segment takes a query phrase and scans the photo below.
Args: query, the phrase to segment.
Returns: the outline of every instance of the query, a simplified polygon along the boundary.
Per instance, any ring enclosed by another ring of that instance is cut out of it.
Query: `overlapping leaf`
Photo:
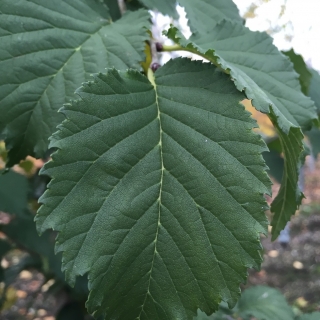
[[[56,112],[64,103],[74,97],[74,92],[91,74],[113,66],[119,69],[125,69],[129,67],[139,68],[139,61],[143,61],[144,41],[147,37],[145,27],[149,26],[149,15],[145,10],[129,13],[115,23],[111,23],[107,7],[101,1],[91,0],[53,0],[49,1],[35,0],[21,0],[17,1],[4,0],[0,1],[0,35],[1,39],[0,56],[0,135],[4,135],[9,153],[8,167],[29,155],[42,156],[47,149],[49,136],[54,132],[57,125],[64,118]]]
[[[90,292],[87,308],[97,315],[106,314],[106,319],[191,319],[199,308],[210,314],[217,308],[221,298],[233,307],[240,294],[239,283],[247,277],[246,267],[257,266],[261,263],[259,232],[266,232],[265,201],[263,193],[269,193],[270,185],[261,154],[266,148],[262,139],[251,130],[256,124],[239,103],[245,97],[234,86],[231,80],[212,65],[183,59],[174,59],[157,71],[152,85],[145,77],[136,71],[120,72],[114,70],[95,76],[94,81],[86,84],[78,91],[81,99],[65,107],[64,112],[67,118],[54,136],[52,146],[58,148],[43,172],[53,178],[41,200],[43,204],[37,216],[39,232],[51,227],[59,231],[56,250],[63,251],[63,267],[70,282],[74,283],[76,276],[88,273]]]
[[[238,23],[225,20],[220,23],[208,33],[194,34],[188,41],[178,34],[176,28],[172,28],[167,32],[168,37],[179,44],[176,49],[180,47],[201,55],[231,74],[237,88],[241,91],[245,91],[247,97],[252,100],[252,104],[259,111],[267,114],[278,132],[284,153],[285,160],[285,169],[280,190],[271,207],[274,216],[272,221],[273,231],[273,238],[277,237],[299,205],[303,196],[297,185],[298,181],[298,173],[302,159],[303,144],[302,143],[303,135],[299,127],[310,129],[313,120],[317,119],[314,103],[307,97],[302,94],[298,78],[289,59],[283,56],[272,43],[272,39],[265,33],[253,32]]]

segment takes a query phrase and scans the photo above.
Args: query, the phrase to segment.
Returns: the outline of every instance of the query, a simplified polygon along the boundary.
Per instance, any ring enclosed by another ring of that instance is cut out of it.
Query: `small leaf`
[[[237,305],[238,309],[238,313],[241,318],[246,319],[251,319],[252,316],[259,320],[273,320],[277,319],[286,320],[294,320],[294,314],[292,309],[287,303],[283,295],[279,291],[269,287],[265,286],[257,286],[248,289],[244,291]]]
[[[245,97],[234,86],[228,77],[211,65],[185,59],[175,59],[158,69],[151,83],[137,71],[120,72],[113,70],[95,76],[94,81],[86,84],[78,92],[80,99],[65,107],[64,112],[67,118],[54,136],[51,146],[59,149],[42,171],[53,178],[41,200],[43,204],[36,218],[39,232],[50,228],[59,231],[56,249],[63,252],[63,266],[69,282],[73,284],[77,275],[88,273],[90,293],[87,305],[89,312],[98,316],[106,313],[106,318],[129,319],[192,319],[198,308],[209,314],[217,310],[221,298],[233,307],[240,295],[239,284],[247,278],[247,267],[259,267],[261,262],[259,232],[266,232],[267,222],[264,212],[267,207],[263,194],[270,192],[270,183],[261,154],[266,148],[262,139],[252,131],[255,123],[239,102]]]
[[[139,62],[143,60],[144,41],[148,39],[146,30],[149,26],[149,15],[145,10],[128,13],[115,23],[111,23],[107,7],[99,1],[93,0],[55,0],[47,1],[33,0],[29,1],[25,0],[14,1],[10,0],[0,0],[0,35],[1,39],[0,60],[0,75],[7,75],[0,78],[0,135],[4,135],[9,155],[8,167],[24,159],[28,154],[39,158],[43,156],[48,146],[48,138],[54,131],[63,118],[57,111],[66,102],[73,98],[75,89],[93,73],[113,66],[119,69],[125,69],[129,67],[140,68]]]

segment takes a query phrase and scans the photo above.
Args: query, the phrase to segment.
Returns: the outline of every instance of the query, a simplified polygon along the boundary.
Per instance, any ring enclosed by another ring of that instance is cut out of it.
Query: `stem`
[[[210,58],[204,54],[200,53],[197,49],[183,47],[177,44],[175,44],[170,46],[168,45],[163,45],[162,52],[166,52],[181,51],[189,52],[193,54],[197,55],[209,61],[226,74],[230,74],[230,72],[221,67],[221,66],[215,59],[211,58]]]
[[[154,87],[156,86],[155,83],[154,74],[152,70],[150,69],[152,68],[149,68],[147,73],[147,77],[148,79]]]

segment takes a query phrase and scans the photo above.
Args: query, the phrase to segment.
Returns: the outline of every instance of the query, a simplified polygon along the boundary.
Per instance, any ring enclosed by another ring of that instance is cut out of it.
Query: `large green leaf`
[[[237,306],[238,309],[237,312],[240,317],[245,320],[249,320],[253,317],[259,320],[274,320],[278,319],[285,320],[294,320],[294,314],[292,308],[289,306],[281,292],[272,288],[265,286],[257,286],[245,290],[240,299]]]
[[[304,61],[302,56],[295,53],[295,52],[292,48],[291,50],[283,52],[286,56],[288,56],[290,60],[293,64],[295,70],[299,75],[299,80],[301,87],[302,92],[306,95],[308,95],[309,91],[309,89],[312,77],[312,74],[306,65]]]
[[[70,283],[74,283],[76,276],[88,273],[91,293],[87,304],[89,311],[98,315],[106,313],[106,319],[192,319],[198,308],[210,314],[217,309],[221,298],[233,306],[240,294],[239,285],[247,276],[246,267],[259,267],[261,261],[259,233],[266,232],[267,221],[264,214],[266,204],[263,194],[269,192],[270,183],[261,154],[266,148],[262,139],[252,131],[255,123],[239,103],[245,96],[237,91],[229,77],[216,69],[213,65],[182,59],[174,59],[158,70],[152,84],[137,71],[119,72],[115,70],[95,76],[94,81],[86,84],[78,91],[81,99],[65,107],[64,112],[67,118],[54,136],[51,146],[59,149],[45,167],[44,173],[54,178],[41,200],[43,204],[37,216],[38,229],[41,233],[49,227],[59,231],[56,250],[63,251],[63,267]]]
[[[272,234],[273,240],[277,237],[301,202],[303,195],[298,187],[298,175],[303,155],[303,135],[299,126],[305,129],[310,129],[313,120],[317,119],[316,109],[312,100],[302,94],[297,74],[293,71],[293,66],[289,59],[279,52],[273,44],[270,36],[265,33],[253,32],[239,23],[234,23],[228,20],[224,20],[213,28],[209,33],[195,34],[188,40],[178,33],[177,28],[172,28],[167,32],[167,36],[178,44],[174,49],[185,49],[191,52],[198,54],[216,64],[231,75],[238,90],[245,91],[247,98],[252,100],[253,106],[259,111],[268,115],[278,132],[285,160],[284,168],[285,168],[281,186],[279,193],[271,206],[271,211],[275,213],[272,222],[273,229]]]
[[[242,22],[242,19],[239,14],[238,8],[232,0],[196,0],[198,1],[190,0],[179,0],[179,3],[185,8],[189,22],[188,22],[190,26],[192,31],[197,31],[200,33],[205,33],[212,30],[213,26],[214,26],[222,20],[227,19],[234,21]]]
[[[66,102],[73,98],[75,89],[93,73],[100,71],[113,66],[119,69],[125,69],[129,67],[139,68],[139,61],[143,61],[144,40],[148,37],[145,28],[149,26],[149,14],[145,11],[131,12],[115,23],[111,23],[107,7],[99,1],[93,0],[53,0],[49,1],[35,0],[0,0],[0,35],[1,39],[0,62],[0,134],[4,135],[9,153],[8,167],[29,155],[41,157],[47,149],[49,137],[64,117],[56,112]]]

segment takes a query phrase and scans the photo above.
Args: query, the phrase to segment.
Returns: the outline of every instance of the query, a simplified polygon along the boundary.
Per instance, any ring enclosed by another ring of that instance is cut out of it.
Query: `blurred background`
[[[65,282],[60,267],[61,257],[54,254],[54,232],[47,232],[39,239],[32,219],[38,207],[37,200],[44,192],[48,179],[38,175],[39,170],[49,158],[49,153],[47,158],[38,160],[29,157],[14,168],[14,172],[0,177],[0,197],[9,199],[11,194],[15,194],[14,203],[14,214],[9,211],[13,209],[7,203],[0,203],[0,257],[2,257],[0,272],[0,319],[7,320],[54,320],[93,319],[85,311],[84,305],[88,291],[85,278],[80,278],[75,288],[70,288]],[[300,177],[300,186],[306,196],[300,209],[277,241],[272,242],[270,237],[262,236],[264,262],[260,271],[250,270],[247,284],[243,286],[244,289],[256,285],[267,285],[279,289],[290,304],[299,312],[320,311],[320,156],[320,133],[314,130],[305,140],[310,149],[310,154],[307,158]],[[237,5],[249,28],[256,31],[267,31],[274,39],[274,44],[292,59],[299,59],[299,65],[304,65],[305,93],[313,98],[319,107],[320,101],[320,46],[318,41],[320,32],[320,0],[233,0]],[[282,156],[275,152],[277,145],[277,137],[267,117],[256,112],[248,100],[243,102],[248,109],[258,121],[260,127],[259,132],[264,138],[272,151],[264,156],[270,168],[273,184],[273,194],[276,195],[283,168]],[[162,35],[162,31],[169,28],[170,23],[180,25],[186,37],[191,36],[183,8],[179,7],[180,19],[175,21],[156,12],[151,12],[156,26],[152,30],[156,42],[171,43]],[[0,141],[0,169],[4,167],[6,157],[5,146]],[[178,53],[163,53],[155,58],[162,64]]]

